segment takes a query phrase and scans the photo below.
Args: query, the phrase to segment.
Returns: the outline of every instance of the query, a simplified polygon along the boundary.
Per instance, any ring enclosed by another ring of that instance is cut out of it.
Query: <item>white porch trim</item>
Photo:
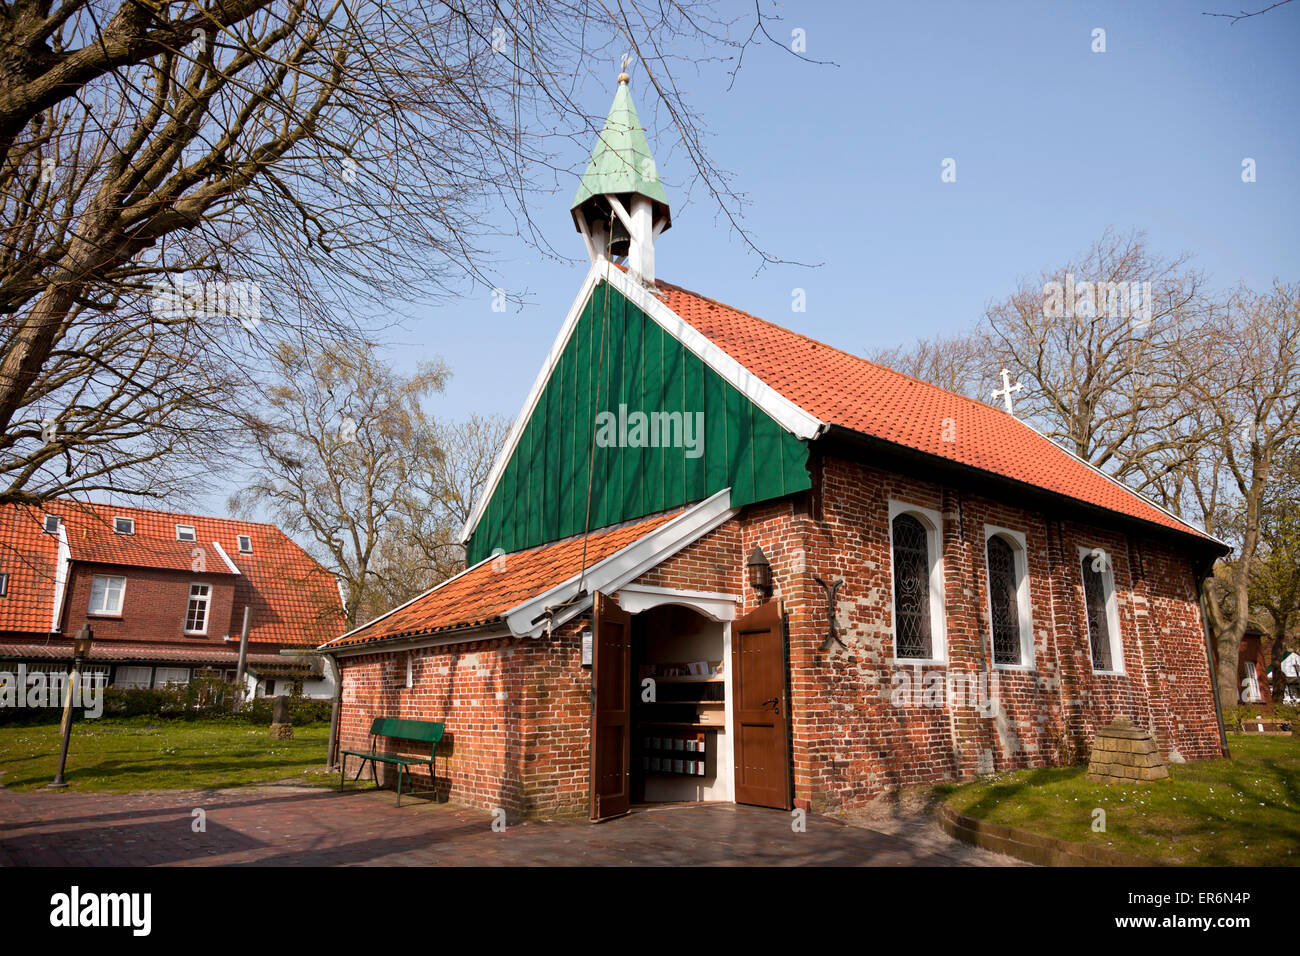
[[[621,609],[630,614],[634,614],[667,604],[675,604],[690,607],[715,622],[730,622],[736,618],[736,606],[742,599],[742,595],[723,593],[669,588],[645,585],[629,584],[619,589],[616,595]]]
[[[739,510],[730,506],[730,487],[702,501],[626,547],[588,568],[584,575],[578,574],[508,611],[505,616],[511,632],[519,636],[538,637],[549,629],[561,625],[589,608],[593,592],[613,593],[736,515]],[[549,621],[536,621],[548,611],[553,612]],[[585,593],[579,598],[579,580]]]

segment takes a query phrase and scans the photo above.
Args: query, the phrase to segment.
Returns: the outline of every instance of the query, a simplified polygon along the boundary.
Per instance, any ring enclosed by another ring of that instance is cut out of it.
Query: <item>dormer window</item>
[[[135,527],[133,518],[121,516],[114,516],[114,531],[119,534],[126,535],[134,535]]]
[[[177,524],[176,529],[177,540],[180,541],[192,542],[196,540],[196,532],[194,526],[190,525],[185,525]]]
[[[60,519],[57,515],[49,514],[44,515],[44,532],[50,534],[57,534],[59,529]]]
[[[252,547],[251,536],[247,535],[237,535],[238,552],[242,554],[252,554]]]
[[[0,572],[0,597],[8,597],[9,574],[6,572]]]

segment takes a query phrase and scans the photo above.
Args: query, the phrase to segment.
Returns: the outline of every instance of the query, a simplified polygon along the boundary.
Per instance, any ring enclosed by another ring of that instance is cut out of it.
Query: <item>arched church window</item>
[[[1014,548],[1003,538],[995,534],[987,540],[987,563],[989,579],[989,593],[994,661],[998,664],[1018,665],[1022,663],[1022,638],[1019,602],[1020,581]]]
[[[893,521],[894,610],[895,614],[896,656],[902,658],[930,659],[933,652],[930,585],[931,564],[926,529],[917,518],[909,514],[899,514]]]

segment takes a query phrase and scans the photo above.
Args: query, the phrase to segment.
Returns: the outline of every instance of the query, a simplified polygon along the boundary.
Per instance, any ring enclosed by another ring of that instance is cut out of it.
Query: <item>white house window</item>
[[[944,658],[946,634],[944,612],[941,523],[937,512],[897,502],[890,502],[890,535],[894,607],[893,624],[894,650],[897,659],[916,660],[940,660]]]
[[[238,552],[244,554],[252,554],[252,546],[251,537],[247,535],[237,535]]]
[[[990,625],[994,664],[1002,666],[1031,666],[1033,661],[1033,634],[1025,540],[1022,533],[986,526],[986,567],[988,578]]]
[[[133,535],[135,530],[134,519],[130,517],[116,516],[114,519],[114,529],[116,533],[124,535]]]
[[[145,666],[118,666],[115,671],[113,686],[123,688],[149,688],[152,683],[152,668]]]
[[[1084,602],[1094,671],[1120,673],[1124,671],[1117,602],[1109,556],[1104,550],[1079,548],[1084,592]]]
[[[57,534],[59,529],[60,519],[57,515],[48,514],[44,516],[44,524],[43,528],[45,533],[53,534]]]
[[[210,596],[210,586],[206,584],[191,584],[187,609],[185,630],[186,634],[201,634],[206,633],[206,626]]]
[[[190,673],[189,668],[179,667],[157,667],[155,671],[154,686],[183,685],[189,683]]]
[[[5,572],[0,572],[0,597],[8,597],[9,574]]]
[[[119,576],[93,575],[88,613],[94,615],[116,615],[122,612],[124,593],[126,578]]]
[[[176,529],[177,540],[191,542],[196,540],[196,534],[194,526],[177,524]]]

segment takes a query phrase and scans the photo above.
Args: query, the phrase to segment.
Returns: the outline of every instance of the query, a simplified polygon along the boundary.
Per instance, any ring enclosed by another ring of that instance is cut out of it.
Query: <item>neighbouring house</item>
[[[323,645],[342,668],[342,746],[367,747],[370,722],[379,715],[445,722],[434,778],[416,777],[456,802],[518,814],[583,813],[602,820],[641,802],[699,800],[820,809],[858,805],[896,788],[1084,759],[1094,732],[1119,715],[1153,731],[1162,751],[1194,759],[1223,755],[1208,642],[1197,599],[1198,583],[1227,547],[1055,445],[1009,413],[892,371],[655,277],[656,240],[670,227],[669,206],[623,76],[571,212],[593,262],[464,531],[470,567],[427,593]]]
[[[188,683],[202,673],[234,680],[245,610],[251,608],[246,661],[247,694],[262,696],[300,692],[313,697],[333,696],[333,677],[318,657],[282,657],[282,648],[310,649],[344,625],[341,600],[335,578],[277,528],[267,524],[55,499],[41,506],[12,505],[0,508],[0,669],[16,673],[20,663],[27,672],[66,672],[72,660],[72,639],[89,623],[95,640],[84,671],[115,687],[149,688]]]

